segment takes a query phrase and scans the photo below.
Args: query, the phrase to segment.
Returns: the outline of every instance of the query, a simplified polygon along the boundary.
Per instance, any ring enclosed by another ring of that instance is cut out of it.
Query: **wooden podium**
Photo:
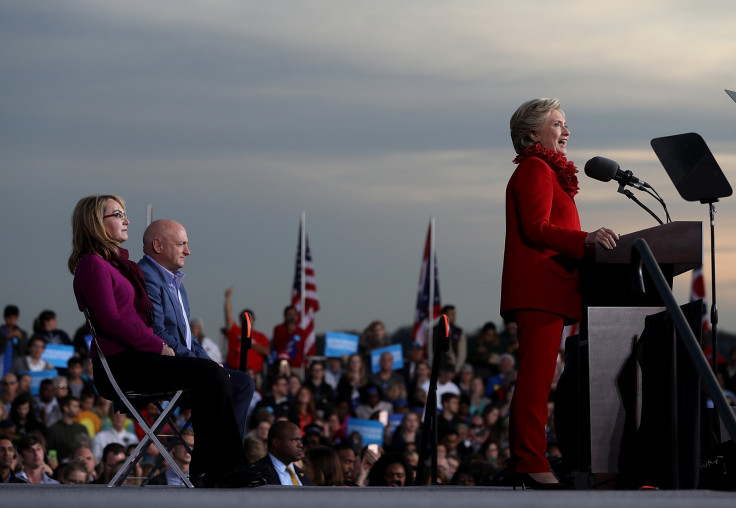
[[[632,405],[626,403],[634,392],[636,418],[640,418],[642,394],[641,374],[633,354],[638,341],[645,329],[645,319],[664,310],[664,305],[647,274],[644,274],[646,293],[638,294],[633,290],[631,256],[633,242],[640,237],[646,240],[671,288],[674,277],[702,265],[703,222],[692,221],[665,224],[621,236],[614,250],[607,250],[597,244],[591,247],[580,267],[581,292],[583,303],[583,316],[579,337],[571,337],[566,344],[568,378],[557,384],[560,414],[557,426],[563,458],[568,451],[573,456],[564,458],[568,468],[584,477],[590,472],[594,475],[618,474],[626,419],[631,418]],[[577,483],[580,489],[596,482],[588,478]]]

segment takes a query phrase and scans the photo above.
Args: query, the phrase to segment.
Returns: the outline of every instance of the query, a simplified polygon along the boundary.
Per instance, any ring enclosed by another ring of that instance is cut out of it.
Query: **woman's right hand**
[[[602,227],[595,231],[590,232],[586,235],[585,244],[588,245],[596,243],[599,243],[608,250],[613,250],[616,246],[615,241],[619,239],[619,235],[609,228]]]
[[[175,356],[174,350],[166,344],[164,343],[162,348],[161,355],[168,356]]]

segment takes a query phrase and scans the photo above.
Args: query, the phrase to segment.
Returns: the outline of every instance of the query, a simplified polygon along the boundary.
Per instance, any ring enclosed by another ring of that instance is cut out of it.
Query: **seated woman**
[[[114,195],[99,195],[82,198],[77,204],[72,215],[73,249],[67,266],[74,276],[73,286],[79,309],[89,309],[96,329],[98,343],[106,357],[115,378],[122,389],[144,392],[188,390],[191,396],[193,424],[197,437],[197,446],[193,453],[190,471],[193,483],[208,486],[240,487],[249,486],[250,481],[245,471],[247,463],[231,401],[228,374],[216,362],[198,358],[175,357],[173,350],[152,331],[152,306],[146,292],[142,274],[136,264],[129,260],[128,252],[119,246],[128,238],[129,222],[122,198]],[[93,346],[91,353],[93,360],[95,385],[100,394],[107,398],[116,397]]]

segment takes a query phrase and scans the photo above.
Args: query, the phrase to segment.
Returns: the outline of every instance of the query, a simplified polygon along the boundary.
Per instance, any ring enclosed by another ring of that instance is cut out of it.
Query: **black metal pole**
[[[247,361],[249,349],[251,348],[252,344],[251,322],[250,317],[246,311],[241,317],[241,339],[240,362],[239,370],[242,372],[246,372],[247,368]]]
[[[432,361],[432,368],[426,403],[425,407],[423,429],[421,441],[420,452],[417,468],[417,481],[421,481],[424,471],[425,463],[427,459],[427,455],[431,450],[431,485],[437,484],[437,472],[438,468],[437,459],[437,384],[440,367],[440,363],[444,357],[444,352],[449,351],[449,321],[446,315],[443,314],[440,318],[440,323],[444,325],[445,335],[441,338],[438,333],[434,336],[435,344],[439,346],[434,348],[434,355]]]
[[[711,275],[712,297],[712,302],[710,315],[711,327],[712,363],[713,372],[717,380],[718,372],[718,354],[717,339],[718,317],[716,293],[715,257],[714,219],[715,209],[713,202],[709,203],[711,250]]]
[[[715,407],[723,421],[732,440],[736,441],[736,418],[692,331],[689,326],[685,317],[678,305],[665,278],[645,240],[640,238],[635,240],[632,249],[632,263],[634,267],[634,283],[640,292],[644,293],[644,285],[642,273],[642,264],[646,266],[648,272],[660,297],[664,303],[684,346],[713,401]]]

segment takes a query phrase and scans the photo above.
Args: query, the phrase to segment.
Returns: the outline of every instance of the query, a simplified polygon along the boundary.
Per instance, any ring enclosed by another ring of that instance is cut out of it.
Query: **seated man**
[[[107,485],[113,477],[115,473],[114,469],[115,465],[126,459],[125,447],[118,443],[110,443],[103,449],[101,461],[99,462],[96,479],[90,483]]]
[[[176,356],[211,359],[191,332],[189,321],[189,305],[186,291],[182,283],[184,275],[180,270],[184,267],[186,257],[190,254],[186,231],[181,224],[170,220],[156,220],[144,231],[143,244],[144,257],[138,263],[144,275],[147,292],[154,308],[154,333],[165,341],[174,351]],[[232,400],[239,430],[244,439],[247,414],[254,391],[254,381],[244,372],[226,369],[229,375],[232,392]]]
[[[5,483],[26,483],[23,479],[17,478],[14,472],[14,468],[17,457],[16,450],[12,440],[6,436],[0,436],[0,484]]]
[[[60,405],[62,412],[62,417],[53,425],[47,429],[46,444],[49,450],[56,450],[59,464],[65,464],[69,459],[76,448],[83,444],[90,444],[90,438],[86,427],[75,421],[79,413],[79,400],[72,396],[68,395],[60,400]]]
[[[92,442],[94,458],[101,461],[103,451],[108,444],[113,443],[118,443],[127,447],[133,444],[138,444],[139,440],[137,436],[124,428],[127,418],[126,414],[119,412],[112,412],[111,417],[111,428],[100,432],[95,436]]]
[[[311,486],[312,483],[304,471],[293,463],[303,458],[304,454],[301,432],[298,426],[288,421],[281,420],[276,422],[270,427],[268,435],[268,455],[253,464],[251,468],[262,473],[268,484],[273,485],[300,486]]]
[[[15,476],[18,478],[32,484],[58,484],[59,482],[53,479],[46,473],[51,471],[44,461],[46,451],[41,441],[36,437],[32,435],[26,435],[21,438],[18,444],[18,452],[23,465],[22,471]]]

